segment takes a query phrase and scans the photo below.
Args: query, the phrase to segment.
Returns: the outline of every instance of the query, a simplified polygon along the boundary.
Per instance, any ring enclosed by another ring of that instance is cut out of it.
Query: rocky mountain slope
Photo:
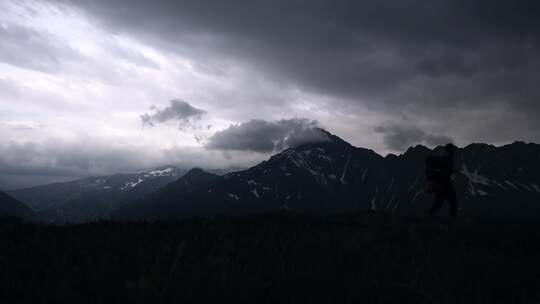
[[[229,214],[241,214],[273,210],[304,210],[318,212],[338,212],[350,210],[369,210],[397,214],[422,215],[433,201],[433,196],[425,193],[424,166],[425,156],[443,153],[441,147],[432,150],[422,146],[413,147],[401,155],[390,155],[383,157],[370,150],[355,147],[324,130],[329,140],[288,149],[249,169],[228,174],[221,180],[214,181],[187,194],[160,194],[160,203],[149,213],[148,208],[153,205],[147,202],[145,213],[150,217],[180,217],[194,215]],[[472,144],[457,151],[455,158],[456,173],[453,181],[457,189],[461,213],[503,216],[523,216],[540,215],[540,145],[517,142],[500,147],[483,144]]]
[[[177,180],[167,185],[161,189],[153,193],[147,195],[139,199],[124,205],[110,214],[114,217],[119,218],[138,219],[151,218],[168,217],[169,212],[174,211],[179,203],[184,204],[189,204],[190,195],[210,185],[223,179],[220,175],[218,175],[206,172],[199,168],[194,168]]]
[[[25,203],[39,214],[44,221],[61,222],[66,221],[77,222],[108,217],[111,211],[117,209],[125,203],[140,198],[146,194],[151,193],[176,180],[184,174],[187,170],[171,166],[167,166],[143,172],[130,174],[118,174],[107,176],[86,178],[70,182],[49,184],[25,189],[10,191],[10,195]]]
[[[320,129],[328,139],[324,142],[311,143],[288,149],[253,167],[219,176],[196,169],[182,177],[185,171],[174,167],[166,167],[136,174],[119,174],[107,177],[93,178],[14,191],[10,193],[16,198],[27,203],[49,221],[83,221],[109,217],[147,219],[223,214],[242,214],[278,210],[293,210],[323,213],[356,210],[370,210],[376,212],[422,216],[433,202],[433,196],[425,193],[424,160],[428,156],[442,153],[442,147],[432,149],[422,146],[411,147],[404,154],[381,156],[371,150],[353,146],[336,136]],[[454,183],[457,191],[461,214],[518,217],[540,216],[540,145],[530,143],[516,142],[499,147],[485,144],[472,144],[457,150],[455,157],[455,168]]]

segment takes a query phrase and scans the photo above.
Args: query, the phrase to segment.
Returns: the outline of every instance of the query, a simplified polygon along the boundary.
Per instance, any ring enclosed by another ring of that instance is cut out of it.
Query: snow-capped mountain
[[[64,183],[56,183],[24,189],[9,191],[12,196],[25,203],[41,215],[44,220],[57,222],[70,221],[76,222],[107,217],[111,211],[117,209],[125,203],[134,200],[157,190],[181,177],[187,170],[171,166],[167,166],[143,172],[128,174],[119,174],[97,177],[91,177]]]
[[[220,212],[230,212],[230,206],[235,206],[237,212],[250,212],[264,210],[296,209],[301,210],[345,210],[359,208],[367,201],[378,195],[380,184],[384,184],[385,176],[383,158],[371,150],[354,147],[336,136],[326,133],[329,140],[322,142],[304,145],[286,150],[247,170],[228,174],[224,176],[224,181],[209,188],[202,196],[206,205],[213,201],[221,201]]]
[[[338,137],[322,130],[328,140],[316,143],[304,144],[279,153],[253,167],[219,176],[198,169],[192,170],[182,178],[186,170],[173,167],[165,167],[134,174],[121,174],[29,188],[10,192],[15,198],[28,204],[48,220],[57,221],[79,221],[103,218],[156,218],[183,217],[192,215],[241,214],[274,210],[307,210],[311,212],[337,212],[351,210],[367,210],[400,214],[422,215],[433,202],[433,196],[425,193],[424,161],[427,156],[442,153],[442,147],[432,149],[422,146],[411,147],[404,154],[381,156],[371,150],[352,146]],[[461,213],[502,216],[540,216],[540,145],[516,142],[500,147],[484,144],[472,144],[457,150],[455,157],[456,173],[454,177]]]
[[[403,154],[383,157],[370,150],[353,146],[323,130],[330,140],[288,149],[249,169],[227,174],[221,179],[217,179],[186,194],[180,187],[174,195],[160,194],[160,204],[156,204],[150,214],[160,217],[219,214],[239,214],[272,210],[308,210],[318,212],[331,212],[351,210],[368,210],[400,214],[422,215],[433,202],[433,196],[425,193],[424,160],[429,155],[436,155],[442,152],[442,147],[431,149],[421,146],[413,147]],[[455,158],[456,173],[454,179],[462,213],[505,216],[517,216],[540,215],[540,145],[518,142],[500,147],[483,144],[472,144],[457,151]],[[152,205],[147,202],[145,209]]]
[[[220,178],[213,179],[204,186],[199,186],[188,194],[181,190],[180,180],[166,188],[177,187],[177,192],[169,196],[163,188],[157,196],[156,202],[152,204],[150,196],[146,197],[146,212],[135,212],[136,204],[129,204],[131,214],[147,215],[151,214],[155,217],[163,217],[195,215],[204,215],[220,213],[235,214],[272,210],[292,209],[331,210],[348,210],[362,207],[363,202],[381,194],[377,194],[379,185],[385,181],[384,159],[372,150],[357,148],[330,133],[321,130],[329,139],[323,142],[303,145],[299,147],[288,149],[249,169],[230,173]],[[147,210],[153,208],[152,212]]]

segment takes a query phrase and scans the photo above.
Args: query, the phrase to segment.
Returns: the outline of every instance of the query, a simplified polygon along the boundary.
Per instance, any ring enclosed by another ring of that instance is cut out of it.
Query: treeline
[[[30,224],[7,218],[0,220],[0,303],[198,303],[203,302],[274,303],[532,303],[540,301],[540,223],[492,222],[462,219],[454,225],[435,219],[429,221],[372,214],[360,214],[326,217],[292,214],[268,214],[255,216],[203,218],[164,222],[104,222],[61,226]]]

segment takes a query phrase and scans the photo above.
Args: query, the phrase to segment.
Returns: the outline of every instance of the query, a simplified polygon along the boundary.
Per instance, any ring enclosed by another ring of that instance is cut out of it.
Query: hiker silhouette
[[[450,143],[444,147],[445,155],[434,157],[427,157],[426,160],[426,172],[425,170],[427,184],[426,191],[429,193],[435,194],[435,201],[433,206],[427,212],[429,216],[433,216],[442,206],[445,199],[449,202],[450,217],[455,220],[457,216],[457,203],[456,192],[452,182],[451,176],[455,172],[454,165],[454,153],[457,147]]]

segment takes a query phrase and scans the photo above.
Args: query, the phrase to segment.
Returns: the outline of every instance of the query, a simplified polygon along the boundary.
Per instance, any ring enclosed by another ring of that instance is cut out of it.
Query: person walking
[[[437,157],[427,157],[426,162],[427,192],[435,194],[435,200],[434,204],[427,212],[429,216],[433,216],[442,206],[445,199],[448,201],[450,217],[453,219],[457,219],[457,202],[456,191],[452,183],[452,179],[451,178],[455,171],[454,166],[454,154],[457,147],[450,143],[444,147],[445,155]]]

